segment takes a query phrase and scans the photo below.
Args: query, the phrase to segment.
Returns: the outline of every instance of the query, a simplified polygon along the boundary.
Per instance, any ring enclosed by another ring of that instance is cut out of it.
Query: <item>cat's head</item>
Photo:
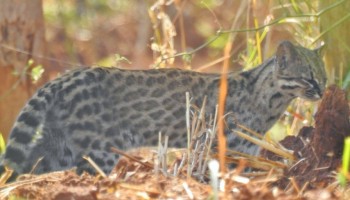
[[[290,41],[283,41],[278,47],[276,52],[275,67],[274,74],[280,87],[284,93],[286,93],[292,96],[300,97],[309,100],[317,100],[321,98],[326,86],[326,74],[323,61],[322,62],[321,50],[320,48],[313,50],[308,49],[303,47],[293,45]]]

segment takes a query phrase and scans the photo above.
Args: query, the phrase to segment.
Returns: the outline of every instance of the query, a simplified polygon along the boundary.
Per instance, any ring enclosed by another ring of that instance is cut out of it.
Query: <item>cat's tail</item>
[[[55,92],[55,88],[58,85],[53,83],[48,83],[43,87],[36,92],[33,97],[29,100],[20,113],[12,129],[8,140],[6,149],[5,154],[1,156],[0,161],[0,173],[2,174],[5,170],[5,166],[9,168],[14,170],[14,175],[19,174],[30,172],[36,160],[29,160],[33,158],[31,155],[32,152],[38,144],[43,142],[42,137],[44,133],[43,129],[45,124],[45,118],[47,118],[47,112],[51,105],[54,98]]]
[[[65,119],[70,116],[77,101],[83,100],[80,90],[78,86],[84,83],[87,84],[95,83],[98,77],[92,72],[84,73],[84,70],[94,71],[88,67],[75,70],[71,71],[48,83],[38,90],[22,109],[15,123],[9,136],[5,153],[0,160],[0,173],[3,172],[6,166],[12,169],[18,174],[33,172],[34,173],[41,173],[69,168],[73,166],[75,161],[75,155],[71,148],[71,141],[66,138],[68,133]],[[103,71],[100,74],[104,75],[105,71]]]

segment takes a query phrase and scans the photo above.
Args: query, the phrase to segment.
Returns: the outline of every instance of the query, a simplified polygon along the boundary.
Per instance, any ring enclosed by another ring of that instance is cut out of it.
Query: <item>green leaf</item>
[[[122,62],[127,62],[125,63],[131,64],[131,60],[130,62],[126,57],[122,56],[119,54],[115,54],[115,61],[117,65]]]
[[[342,87],[343,89],[347,89],[350,85],[350,71],[349,71],[346,76],[343,82]]]
[[[33,65],[34,61],[33,59],[29,59],[27,63],[27,66],[29,66]]]
[[[342,165],[341,172],[337,174],[339,175],[337,177],[339,182],[341,186],[345,187],[347,182],[347,177],[349,172],[350,158],[350,137],[348,137],[345,139],[345,143],[342,158]]]
[[[338,173],[337,175],[337,179],[339,183],[342,187],[345,187],[347,182],[346,178],[343,173]]]
[[[43,69],[42,65],[38,65],[34,67],[33,67],[31,71],[31,77],[33,81],[34,82],[38,81],[41,78],[44,71],[44,67]]]
[[[3,154],[5,152],[6,146],[5,141],[3,137],[3,135],[0,131],[0,154]]]
[[[214,49],[218,49],[222,50],[227,42],[228,42],[228,34],[222,34],[224,35],[220,35],[216,40],[209,44],[209,47]],[[213,36],[209,38],[208,41],[209,41],[214,37],[216,36]]]
[[[187,64],[191,63],[192,59],[192,54],[185,54],[182,56],[182,60],[187,63],[189,63]]]

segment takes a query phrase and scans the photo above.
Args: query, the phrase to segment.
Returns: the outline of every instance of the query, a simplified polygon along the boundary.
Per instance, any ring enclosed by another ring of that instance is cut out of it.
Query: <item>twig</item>
[[[184,181],[182,185],[186,192],[189,198],[190,199],[194,199],[194,196],[187,183],[185,182]]]
[[[11,169],[7,169],[9,168],[5,166],[5,172],[1,175],[0,182],[0,186],[4,185],[7,181],[12,175],[13,174],[13,170]]]
[[[187,163],[188,163],[187,170],[187,179],[189,179],[191,175],[190,171],[191,169],[190,163],[191,145],[191,140],[190,123],[190,101],[189,92],[186,92],[186,119],[187,137],[187,156],[188,154]]]
[[[262,141],[248,135],[240,131],[236,130],[231,130],[235,133],[240,137],[241,137],[249,141],[266,149],[286,158],[293,160],[295,159],[293,154],[287,152],[277,148],[270,144],[266,142],[262,142]]]
[[[84,159],[90,163],[88,164],[91,164],[94,168],[102,177],[106,178],[107,176],[95,162],[88,156],[83,156],[83,160]]]
[[[29,174],[33,174],[34,171],[38,165],[42,160],[44,157],[40,157],[33,166],[30,172],[29,173]]]
[[[123,156],[129,159],[138,163],[139,163],[144,166],[152,169],[154,167],[151,164],[147,163],[145,163],[134,157],[126,153],[125,152],[114,147],[111,147],[111,151],[118,154]]]

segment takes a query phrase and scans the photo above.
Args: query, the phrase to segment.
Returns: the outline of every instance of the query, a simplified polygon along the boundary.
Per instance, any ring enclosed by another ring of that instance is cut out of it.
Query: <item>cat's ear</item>
[[[325,49],[325,45],[326,46],[324,42],[322,42],[322,44],[320,46],[313,50],[313,51],[317,53],[317,55],[321,56],[322,57],[324,53]]]
[[[281,42],[277,49],[276,53],[276,57],[278,65],[281,69],[283,69],[287,67],[289,62],[293,61],[296,56],[297,56],[297,52],[294,45],[289,41],[285,41]]]

